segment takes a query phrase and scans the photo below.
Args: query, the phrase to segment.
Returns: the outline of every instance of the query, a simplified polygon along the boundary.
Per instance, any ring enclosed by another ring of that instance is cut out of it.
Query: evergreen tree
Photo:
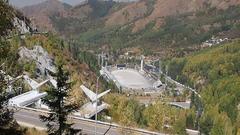
[[[23,132],[18,125],[14,119],[13,114],[14,112],[8,108],[8,99],[10,98],[8,93],[6,91],[8,83],[5,78],[5,75],[2,73],[0,73],[0,134],[3,135],[13,135],[11,134],[17,135],[21,135]],[[8,30],[13,28],[12,24],[11,23],[13,15],[11,10],[13,9],[8,5],[8,0],[0,0],[0,46],[0,63],[6,62],[5,65],[9,65],[10,61],[6,61],[9,57],[10,50],[8,42],[6,40],[5,41],[3,36],[5,36],[6,35]]]
[[[11,22],[12,22],[13,16],[13,11],[12,7],[8,5],[8,0],[0,0],[0,12],[1,10],[0,15],[0,36],[5,35],[7,35],[7,32],[8,30],[13,28],[13,26]]]
[[[14,119],[13,116],[13,111],[9,109],[8,108],[8,101],[9,97],[6,91],[7,87],[7,81],[5,79],[4,74],[0,73],[0,134],[3,135],[13,135],[11,134],[17,135],[21,135],[23,133],[20,129],[18,125]]]
[[[70,135],[79,133],[81,131],[72,128],[73,123],[68,123],[67,119],[69,114],[78,108],[75,104],[73,104],[69,103],[66,99],[68,99],[69,95],[69,93],[71,90],[71,82],[69,82],[69,73],[64,71],[62,66],[58,66],[58,71],[55,76],[57,79],[57,88],[51,88],[47,91],[48,95],[47,97],[43,99],[43,104],[44,102],[48,106],[51,111],[51,113],[47,116],[42,115],[40,117],[43,122],[47,122],[46,126],[47,126],[49,135],[60,135],[65,134]]]

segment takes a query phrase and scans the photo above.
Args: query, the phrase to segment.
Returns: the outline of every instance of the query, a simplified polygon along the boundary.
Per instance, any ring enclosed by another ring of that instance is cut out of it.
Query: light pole
[[[97,78],[96,92],[96,106],[95,110],[96,108],[95,122],[95,135],[97,135],[97,117],[98,109],[97,111],[98,101],[98,92],[99,84],[99,80],[102,75],[100,74]]]
[[[4,63],[2,63],[0,66],[1,67],[2,67],[6,64]]]

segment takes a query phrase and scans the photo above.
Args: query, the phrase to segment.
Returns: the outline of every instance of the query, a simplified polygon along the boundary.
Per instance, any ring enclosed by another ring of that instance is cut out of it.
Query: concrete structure
[[[109,57],[108,59],[109,55],[107,55],[107,54],[102,52],[102,53],[97,55],[98,57],[98,65],[101,67],[106,67],[108,65],[108,61]]]
[[[95,110],[97,104],[95,103],[97,102],[93,103],[89,102],[85,104],[84,104],[78,112],[74,113],[75,116],[79,116],[81,117],[88,118],[88,119],[93,117],[93,116],[107,108],[109,105],[103,102],[100,104],[99,103],[97,107],[97,111],[96,112],[96,108]]]
[[[0,75],[1,73],[4,77],[4,79],[7,83],[7,90],[5,90],[9,93],[12,93],[13,91],[13,89],[12,84],[23,77],[22,75],[15,77],[15,78],[11,76],[6,74],[3,70],[0,70]]]
[[[200,132],[198,130],[186,129],[187,134],[190,135],[200,135]]]
[[[126,64],[117,64],[116,66],[118,70],[121,70],[126,69]]]
[[[53,88],[57,88],[57,81],[55,79],[51,78],[49,79],[50,83],[55,87]]]
[[[46,92],[40,93],[37,91],[30,91],[25,93],[12,98],[9,101],[9,106],[23,107],[26,106],[30,105],[34,103],[39,102],[39,100],[47,95],[47,93]]]
[[[130,69],[127,69],[123,70],[115,70],[110,73],[113,75],[114,79],[114,81],[119,83],[122,88],[135,89],[152,89],[153,87],[153,81],[152,81],[148,79],[142,74],[136,70]]]
[[[104,67],[100,70],[100,74],[104,76],[106,80],[114,82],[118,88],[124,92],[139,94],[144,93],[161,92],[162,89],[163,91],[163,85],[161,81],[159,79],[159,69],[155,67],[147,66],[149,65],[144,65],[144,56],[140,56],[139,58],[141,61],[140,66],[135,65],[117,64],[115,68],[115,66],[108,66]],[[150,67],[151,69],[148,68]],[[154,72],[155,74],[152,73]]]
[[[9,106],[15,106],[19,107],[31,105],[31,104],[36,103],[37,107],[40,107],[41,105],[41,98],[45,97],[46,95],[47,97],[47,93],[46,92],[40,93],[39,90],[40,87],[49,81],[50,80],[46,80],[40,83],[37,82],[33,80],[26,75],[23,76],[24,79],[29,85],[32,89],[31,91],[24,93],[20,95],[14,97],[9,100]]]
[[[89,89],[83,85],[80,86],[80,87],[90,100],[91,101],[87,103],[82,106],[78,112],[74,113],[75,116],[78,116],[86,118],[90,118],[94,116],[95,114],[100,112],[108,107],[108,104],[105,103],[99,100],[100,98],[110,92],[110,90],[108,90],[104,92],[97,95]]]
[[[158,93],[163,91],[165,87],[165,84],[161,84],[163,83],[157,78],[159,77],[154,77],[149,73],[144,70],[142,73],[141,70],[141,69],[135,66],[135,70],[134,68],[130,68],[127,66],[123,68],[119,68],[114,66],[109,66],[105,67],[100,70],[100,74],[104,76],[104,78],[108,81],[113,81],[120,91],[125,92],[132,94],[141,94]]]
[[[208,47],[210,47],[221,44],[222,43],[228,42],[230,40],[227,38],[221,38],[215,37],[213,36],[212,38],[202,43],[201,47],[203,48]]]
[[[178,108],[186,109],[190,109],[190,106],[191,102],[170,102],[169,104],[172,106],[174,106]]]
[[[163,84],[160,80],[156,80],[158,81],[154,82],[153,86],[156,90],[157,89],[163,86]]]
[[[33,80],[26,75],[23,76],[24,79],[29,85],[32,89],[33,90],[38,90],[38,88],[39,88],[43,85],[49,81],[49,79],[44,81],[40,83],[37,82]]]
[[[143,72],[144,70],[144,58],[142,56],[141,61],[141,70],[139,71]]]

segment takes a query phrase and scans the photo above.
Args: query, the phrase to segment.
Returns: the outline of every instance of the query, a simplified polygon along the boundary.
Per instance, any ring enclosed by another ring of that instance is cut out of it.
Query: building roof
[[[117,64],[118,69],[119,68],[124,67],[126,67],[126,64]]]

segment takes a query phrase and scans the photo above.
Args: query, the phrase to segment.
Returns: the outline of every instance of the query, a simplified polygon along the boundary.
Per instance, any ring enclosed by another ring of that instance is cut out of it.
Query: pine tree
[[[50,108],[51,112],[48,116],[43,116],[45,115],[40,116],[40,117],[42,121],[47,123],[46,125],[48,129],[48,134],[51,135],[74,134],[76,134],[80,132],[80,130],[73,129],[72,127],[73,123],[68,123],[67,119],[69,114],[75,110],[77,109],[77,105],[69,103],[66,99],[68,99],[69,95],[69,93],[71,90],[71,82],[69,82],[69,73],[64,71],[62,66],[58,66],[58,72],[54,75],[57,79],[57,88],[51,88],[47,91],[48,95],[47,97],[43,99],[43,103],[45,103]]]
[[[23,133],[14,119],[13,115],[13,111],[9,109],[8,108],[8,101],[9,97],[6,91],[7,87],[7,81],[5,79],[4,74],[0,73],[0,134],[3,135],[9,135],[13,134],[16,135],[21,135]]]
[[[10,98],[7,92],[6,91],[8,83],[5,78],[5,75],[2,73],[0,73],[0,134],[3,135],[10,135],[14,134],[15,135],[19,135],[23,134],[23,132],[20,128],[16,121],[14,119],[13,114],[14,112],[8,108],[8,99]],[[4,63],[3,62],[8,59],[10,50],[8,42],[5,41],[3,36],[5,36],[6,35],[8,30],[13,28],[13,27],[11,23],[13,15],[12,12],[12,6],[11,8],[8,4],[8,0],[0,0],[0,46],[0,63]],[[6,65],[8,65],[9,61],[6,61]]]
[[[0,15],[0,36],[7,35],[8,30],[13,28],[13,26],[11,22],[12,22],[13,18],[13,11],[12,7],[8,5],[8,0],[0,0],[0,12],[1,10]]]

